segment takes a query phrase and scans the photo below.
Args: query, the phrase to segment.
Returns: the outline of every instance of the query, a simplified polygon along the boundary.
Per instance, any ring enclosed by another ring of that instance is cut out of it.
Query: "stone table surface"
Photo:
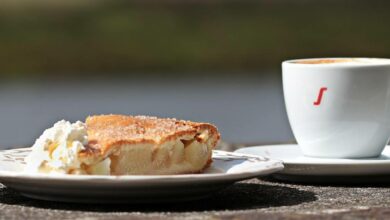
[[[270,177],[260,179],[251,179],[237,183],[217,193],[209,198],[196,201],[177,203],[140,205],[128,204],[113,205],[91,204],[80,204],[42,201],[25,198],[13,190],[0,185],[0,219],[123,219],[257,219],[261,218],[268,219],[376,219],[390,219],[390,184],[383,183],[379,185],[340,185],[308,185],[278,182]]]
[[[269,219],[299,219],[303,218],[312,219],[316,218],[321,219],[337,218],[344,219],[369,218],[390,219],[390,190],[388,186],[334,186],[300,185],[275,182],[271,179],[262,180],[252,179],[237,183],[221,191],[215,195],[207,199],[196,201],[181,203],[138,205],[123,204],[119,205],[79,204],[42,201],[25,198],[14,191],[4,187],[0,187],[0,219],[124,219],[163,219],[167,218],[190,219],[231,219],[235,218],[246,219],[264,218]]]

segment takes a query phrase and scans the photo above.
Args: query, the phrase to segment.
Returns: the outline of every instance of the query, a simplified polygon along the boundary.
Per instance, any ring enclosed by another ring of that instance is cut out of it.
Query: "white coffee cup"
[[[284,61],[282,64],[284,97],[289,121],[298,144],[306,156],[336,158],[352,158],[375,157],[379,156],[388,142],[390,135],[390,59],[368,58],[315,58]]]

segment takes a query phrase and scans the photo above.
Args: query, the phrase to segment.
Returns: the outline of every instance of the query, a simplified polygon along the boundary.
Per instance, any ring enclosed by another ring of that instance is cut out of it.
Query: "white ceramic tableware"
[[[287,144],[285,145],[277,145],[257,146],[242,148],[235,151],[238,153],[242,153],[278,159],[283,161],[285,168],[278,173],[272,174],[276,178],[282,180],[305,182],[316,182],[321,184],[330,182],[335,183],[354,183],[352,184],[383,182],[390,183],[390,146],[386,146],[384,150],[380,156],[375,158],[352,159],[332,158],[326,158],[308,157],[304,156],[299,146],[295,144]]]
[[[296,139],[304,155],[315,157],[340,158],[352,158],[375,157],[381,154],[390,137],[390,59],[358,58],[318,58],[316,59],[290,60],[282,63],[284,97],[289,121]],[[322,63],[313,64],[317,60],[326,60]],[[329,62],[336,60],[337,62]]]
[[[38,174],[26,173],[22,171],[25,164],[24,159],[30,151],[29,147],[17,149],[0,151],[0,183],[5,185],[18,191],[23,195],[37,199],[72,202],[103,203],[149,203],[193,200],[207,197],[220,190],[238,181],[266,175],[282,170],[283,166],[281,161],[258,156],[235,153],[223,151],[213,151],[213,162],[211,166],[202,173],[198,174],[174,175],[128,175],[120,176],[86,175],[58,175]]]

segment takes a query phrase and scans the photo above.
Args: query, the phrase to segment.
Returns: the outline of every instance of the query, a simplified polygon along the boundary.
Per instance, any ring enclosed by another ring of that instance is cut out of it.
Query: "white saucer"
[[[17,149],[0,151],[0,182],[9,187],[19,191],[23,195],[33,198],[47,200],[74,202],[115,203],[144,203],[159,202],[182,201],[204,198],[221,189],[237,181],[267,175],[283,169],[281,160],[275,160],[259,156],[248,155],[223,151],[213,151],[213,162],[210,168],[199,174],[177,175],[152,175],[146,176],[136,175],[116,176],[82,175],[61,175],[31,174],[22,172],[25,164],[24,159],[30,151],[29,147]]]
[[[282,160],[286,168],[273,176],[279,179],[308,182],[317,182],[321,183],[326,182],[356,182],[363,183],[390,181],[390,146],[387,146],[380,157],[375,158],[353,159],[341,159],[321,158],[307,157],[303,155],[298,145],[294,144],[288,145],[279,145],[257,146],[242,148],[235,151],[235,152],[267,157]]]

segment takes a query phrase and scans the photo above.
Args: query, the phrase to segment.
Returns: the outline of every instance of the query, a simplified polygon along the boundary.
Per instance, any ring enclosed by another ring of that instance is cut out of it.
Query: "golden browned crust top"
[[[94,154],[98,152],[101,154],[105,154],[112,146],[124,144],[138,144],[149,143],[158,145],[166,141],[171,140],[183,135],[195,135],[201,131],[208,130],[210,136],[215,138],[213,145],[215,146],[220,136],[216,127],[213,125],[206,123],[202,123],[166,118],[161,118],[146,116],[107,115],[100,115],[96,116],[90,116],[86,119],[86,123],[89,143],[87,147],[87,154],[90,153]]]

